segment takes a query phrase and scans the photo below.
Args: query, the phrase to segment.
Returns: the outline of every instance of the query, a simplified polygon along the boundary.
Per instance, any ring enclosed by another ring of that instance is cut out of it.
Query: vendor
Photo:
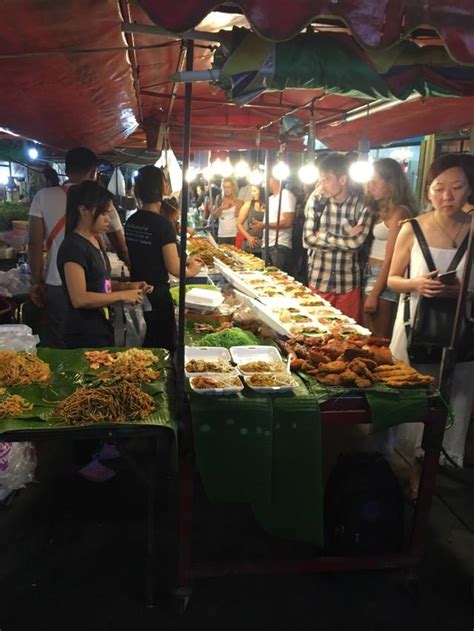
[[[110,264],[100,238],[108,230],[113,196],[97,182],[85,181],[78,185],[70,187],[67,196],[66,223],[66,236],[59,249],[57,258],[59,274],[69,302],[69,308],[65,328],[65,348],[109,347],[114,345],[114,334],[108,307],[119,301],[134,305],[142,301],[144,293],[151,291],[152,287],[143,282],[126,283],[110,281]]]
[[[176,344],[176,329],[173,304],[169,289],[169,273],[179,278],[180,262],[176,246],[176,229],[172,222],[160,214],[163,197],[164,180],[162,170],[151,165],[141,168],[135,180],[135,192],[140,208],[126,223],[125,230],[131,265],[131,276],[133,280],[140,278],[154,286],[154,291],[148,296],[153,310],[145,312],[147,330],[144,346],[154,348],[165,348],[174,352]],[[186,277],[193,277],[201,270],[202,264],[200,260],[190,257],[187,262]]]

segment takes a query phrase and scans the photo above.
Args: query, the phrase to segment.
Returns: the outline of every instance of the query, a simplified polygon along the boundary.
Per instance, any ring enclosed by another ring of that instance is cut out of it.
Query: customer
[[[213,219],[218,222],[217,241],[220,244],[229,244],[234,245],[237,233],[237,219],[242,203],[238,198],[238,194],[237,185],[234,179],[230,177],[225,177],[222,181],[222,198],[219,204],[211,212]]]
[[[370,231],[372,221],[369,209],[365,206],[363,195],[353,189],[349,177],[350,157],[340,154],[330,154],[322,160],[320,167],[320,179],[321,197],[314,196],[313,206],[307,205],[304,232],[304,243],[308,249],[308,286],[348,316],[358,321],[361,317],[361,291],[362,277],[361,268],[365,263],[361,257],[363,245]]]
[[[468,235],[472,218],[461,210],[474,189],[474,182],[459,154],[449,154],[436,159],[430,167],[426,182],[427,197],[434,209],[404,223],[397,239],[387,284],[390,289],[401,294],[409,293],[410,321],[413,325],[413,319],[420,296],[427,298],[442,297],[455,299],[458,295],[465,262],[465,254],[456,269],[457,281],[450,286],[436,279],[437,273],[445,273],[457,250]],[[455,417],[454,426],[446,432],[443,445],[450,458],[459,466],[463,465],[465,441],[469,424],[474,388],[474,362],[458,362],[455,369],[451,402]],[[391,347],[394,357],[408,362],[407,339],[405,324],[404,301],[400,301],[395,323]],[[400,428],[400,438],[414,455],[421,444],[421,427]],[[425,238],[438,272],[430,273],[412,225],[416,220]],[[417,370],[438,377],[440,367],[439,363],[416,364]]]
[[[79,185],[70,187],[67,197],[66,224],[66,235],[59,248],[57,259],[58,270],[69,306],[65,329],[65,348],[109,347],[114,345],[114,333],[109,314],[108,307],[119,301],[123,301],[128,304],[137,304],[142,301],[143,293],[153,289],[144,282],[126,283],[110,280],[110,264],[99,236],[108,230],[113,196],[96,182],[86,180]]]
[[[415,215],[415,202],[407,179],[399,163],[391,158],[383,158],[374,163],[374,174],[368,185],[367,203],[373,215],[372,239],[369,257],[365,274],[363,323],[374,335],[390,339],[393,327],[399,295],[389,290],[386,285],[396,239],[400,229],[400,221]]]
[[[269,182],[271,194],[269,198],[268,218],[269,222],[268,249],[268,257],[271,263],[289,274],[292,270],[292,229],[294,217],[296,201],[295,197],[288,189],[281,189],[281,182],[274,177],[270,177]],[[265,226],[264,220],[260,221],[254,219],[251,225],[253,230],[263,230]],[[263,248],[265,248],[265,231],[262,236]],[[280,206],[280,217],[278,220],[279,210]],[[280,202],[280,190],[281,192],[281,205]]]
[[[58,250],[64,237],[64,233],[67,193],[69,186],[88,180],[96,180],[97,156],[86,147],[78,147],[67,152],[65,162],[66,173],[69,179],[62,187],[44,188],[35,195],[30,208],[28,254],[29,263],[31,268],[32,281],[31,300],[39,307],[46,307],[47,321],[46,343],[49,347],[60,348],[64,347],[64,326],[67,316],[67,304],[56,262]],[[110,216],[108,238],[120,258],[128,265],[128,255],[122,228],[116,209],[112,207]],[[46,244],[47,255],[45,268],[43,261],[43,245]]]
[[[164,348],[174,352],[176,344],[176,329],[173,304],[169,289],[169,274],[179,277],[180,261],[176,245],[176,229],[170,220],[160,214],[163,197],[164,180],[162,170],[153,166],[144,166],[139,172],[135,180],[135,194],[141,206],[126,222],[125,231],[131,262],[131,280],[143,279],[154,287],[153,292],[148,296],[152,307],[151,311],[145,313],[147,331],[144,346]],[[200,260],[190,257],[187,262],[186,277],[193,277],[200,271],[202,264]]]
[[[254,220],[263,222],[264,218],[264,192],[262,187],[252,185],[250,189],[251,196],[251,200],[244,203],[240,210],[237,222],[237,227],[244,240],[244,247],[243,249],[257,256],[261,256],[262,246],[263,228],[255,229],[252,225]]]

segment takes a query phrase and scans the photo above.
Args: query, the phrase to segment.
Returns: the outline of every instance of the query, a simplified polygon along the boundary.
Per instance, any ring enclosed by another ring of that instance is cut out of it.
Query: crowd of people
[[[368,328],[377,336],[390,340],[395,357],[409,361],[407,332],[412,324],[419,298],[457,298],[466,255],[460,256],[449,283],[442,280],[455,253],[466,241],[472,221],[468,212],[474,195],[474,170],[471,157],[455,154],[440,157],[431,165],[426,184],[427,212],[417,207],[403,169],[394,159],[386,158],[374,162],[374,175],[364,190],[349,177],[350,156],[330,153],[319,162],[320,178],[315,187],[303,200],[273,177],[269,181],[268,209],[262,187],[246,185],[239,188],[234,178],[224,177],[220,189],[195,188],[192,201],[200,216],[200,224],[213,231],[219,244],[236,244],[305,281],[314,293],[321,295],[342,312]],[[179,212],[173,197],[168,199],[163,171],[151,165],[141,168],[135,180],[134,193],[138,207],[122,227],[111,195],[96,180],[97,157],[87,148],[75,148],[66,155],[67,182],[62,187],[56,183],[37,192],[30,208],[29,258],[32,274],[32,300],[47,311],[48,327],[45,343],[52,347],[89,347],[114,345],[110,309],[117,301],[138,305],[146,294],[152,308],[145,313],[147,331],[144,346],[176,349],[174,309],[170,294],[169,275],[179,276],[180,254],[177,239]],[[452,403],[456,416],[456,427],[446,434],[445,447],[450,460],[462,466],[464,446],[472,405],[472,360],[457,363]],[[112,281],[103,237],[106,233],[110,245],[130,270],[130,281]],[[198,258],[189,257],[186,262],[186,276],[195,276],[203,265]],[[417,234],[420,230],[437,269],[428,268]],[[416,367],[435,376],[439,373],[439,357],[426,365],[423,361]],[[419,436],[406,437],[415,451],[419,445]],[[42,258],[45,243],[48,256]]]

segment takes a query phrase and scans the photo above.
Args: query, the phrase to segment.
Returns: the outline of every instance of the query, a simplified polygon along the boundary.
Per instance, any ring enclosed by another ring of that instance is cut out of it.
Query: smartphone
[[[439,274],[435,279],[439,281],[446,285],[454,284],[456,281],[457,276],[456,271],[457,270],[452,270],[452,271],[441,274]]]

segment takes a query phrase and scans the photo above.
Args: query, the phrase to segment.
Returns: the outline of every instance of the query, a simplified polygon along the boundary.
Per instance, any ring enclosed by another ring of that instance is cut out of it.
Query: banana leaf
[[[46,384],[33,384],[6,388],[6,395],[17,394],[33,405],[33,410],[27,410],[18,417],[0,420],[0,433],[25,430],[60,429],[82,429],[87,426],[70,426],[54,417],[54,410],[57,404],[75,391],[78,387],[98,385],[102,382],[96,380],[101,371],[90,370],[89,362],[84,358],[85,349],[64,350],[60,349],[38,348],[38,356],[50,365],[52,372],[51,380]],[[138,425],[156,425],[166,427],[176,431],[172,380],[168,378],[171,372],[171,365],[169,353],[162,349],[150,349],[157,357],[156,367],[161,371],[160,378],[153,382],[139,385],[142,390],[154,398],[156,408],[155,412],[145,419],[125,424],[131,427]],[[115,426],[112,423],[93,424],[94,428]],[[121,352],[128,349],[110,347],[109,352]]]

